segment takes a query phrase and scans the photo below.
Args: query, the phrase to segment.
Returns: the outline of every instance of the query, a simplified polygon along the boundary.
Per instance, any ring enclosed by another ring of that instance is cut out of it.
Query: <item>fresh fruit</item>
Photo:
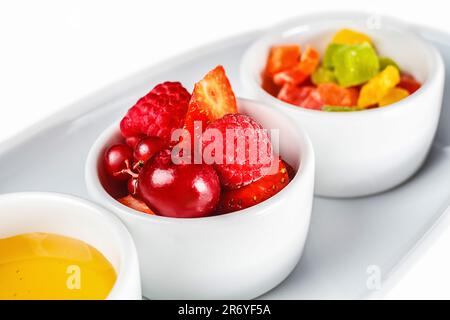
[[[202,131],[204,131],[207,125],[213,121],[222,118],[224,115],[237,112],[237,105],[235,96],[225,72],[223,66],[217,66],[216,68],[208,72],[202,80],[196,83],[194,89],[189,105],[184,124],[184,128],[189,132],[194,139],[199,139]],[[200,123],[203,130],[199,130],[198,126]]]
[[[123,144],[115,144],[105,151],[104,164],[105,169],[109,175],[115,179],[120,180],[125,180],[129,178],[131,174],[131,170],[130,169],[133,162],[133,152],[131,148],[127,145]]]
[[[376,75],[379,71],[379,62],[378,57],[373,47],[367,43],[361,43],[363,44],[346,45],[335,51],[332,57],[333,65],[335,69],[335,75],[340,85],[344,87],[356,86],[364,83]]]
[[[400,88],[392,88],[384,97],[380,99],[379,104],[380,107],[383,107],[392,104],[401,100],[409,96],[409,92],[407,90]]]
[[[336,83],[337,81],[333,71],[324,67],[320,67],[312,74],[311,78],[313,85],[317,85],[325,83]]]
[[[361,88],[360,95],[358,101],[358,106],[363,108],[371,105],[378,104],[383,97],[393,88],[400,82],[400,76],[399,72],[397,68],[392,66],[388,66],[377,75],[371,79]]]
[[[298,85],[302,83],[314,72],[318,65],[320,60],[320,56],[317,50],[309,46],[308,46],[301,56],[300,62],[292,68],[274,74],[273,79],[274,83],[281,86],[286,83],[290,83]]]
[[[270,76],[272,76],[276,73],[289,69],[297,65],[300,59],[300,46],[295,44],[290,45],[285,45],[275,46],[271,48],[265,69],[265,73]]]
[[[105,152],[104,165],[105,169],[116,181],[106,179],[109,184],[104,187],[115,199],[124,205],[147,214],[178,218],[194,218],[205,217],[221,212],[216,210],[222,194],[231,195],[231,189],[244,199],[237,202],[238,207],[228,206],[230,202],[226,202],[222,208],[228,212],[258,203],[269,198],[283,188],[295,174],[294,170],[278,158],[274,158],[270,137],[267,131],[251,117],[237,113],[237,106],[235,97],[223,67],[219,66],[206,74],[204,78],[196,84],[191,98],[180,83],[165,82],[157,86],[128,110],[120,125],[124,143],[113,145]],[[186,150],[182,142],[193,138],[185,134],[192,132],[198,135],[197,150],[201,151],[201,163],[197,163],[198,158],[195,153],[194,165],[191,157],[184,158]],[[317,66],[313,60],[318,59],[313,49],[307,49],[298,63],[298,57],[294,60],[297,66],[303,64],[304,70],[311,74]],[[303,82],[314,89],[303,96],[301,102],[307,105],[320,98],[318,91],[312,84],[309,76]],[[265,78],[272,84],[272,94],[278,95],[279,88],[266,73]],[[172,135],[180,134],[174,130],[181,128],[185,129],[178,141],[170,141]],[[252,193],[251,198],[245,198],[250,195],[240,194],[245,190]],[[194,130],[197,126],[202,126],[202,130]],[[186,119],[179,121],[184,113]],[[281,169],[274,165],[280,165]]]
[[[128,180],[127,185],[127,190],[129,194],[135,197],[139,196],[138,195],[138,178],[136,177],[132,177]]]
[[[273,159],[272,146],[270,138],[267,132],[262,126],[249,116],[241,114],[229,114],[209,124],[202,137],[203,147],[203,158],[206,163],[212,163],[220,179],[222,186],[228,189],[235,189],[249,184],[261,178],[264,174],[265,170],[271,166]],[[216,141],[217,133],[220,134],[221,139]]]
[[[315,87],[311,86],[303,86],[299,87],[290,83],[286,83],[282,88],[279,93],[277,97],[281,100],[294,105],[310,109],[320,110],[324,103],[321,100],[320,95]]]
[[[129,109],[127,113],[120,123],[120,127],[123,137],[127,138],[141,136],[153,136],[158,137],[166,142],[170,142],[172,131],[182,127],[186,114],[190,98],[189,92],[178,82],[165,82],[156,86],[146,95],[137,101],[133,107]]]
[[[344,106],[352,107],[356,105],[358,100],[358,95],[359,93],[357,89],[353,88],[345,88],[341,87],[336,84],[332,83],[325,83],[317,85],[317,90],[320,96],[322,102],[327,105]]]
[[[143,201],[158,215],[180,218],[189,218],[204,217],[212,214],[216,207],[220,196],[220,184],[218,176],[212,166],[204,164],[173,164],[170,150],[163,150],[153,158],[145,164],[139,174],[138,182],[139,194]]]
[[[166,145],[163,140],[157,137],[147,137],[140,140],[136,145],[134,149],[134,153],[133,154],[136,161],[140,161],[145,162],[147,161],[157,153],[163,149]]]
[[[334,36],[332,40],[332,43],[343,44],[347,44],[349,45],[365,43],[366,42],[370,44],[372,43],[372,40],[366,35],[362,33],[349,29],[341,29],[341,30],[337,32]]]
[[[222,214],[236,211],[253,206],[266,200],[273,196],[284,188],[290,181],[287,168],[284,162],[280,159],[274,163],[277,167],[275,173],[271,175],[266,175],[257,181],[238,189],[230,190],[223,190],[219,204],[217,208],[217,213]]]
[[[284,166],[285,165],[288,175],[290,181],[295,177],[296,173],[295,169],[289,164],[288,163],[283,161]]]
[[[133,136],[125,138],[125,143],[133,149],[135,148],[138,142],[144,138],[145,138],[145,135],[140,135],[136,136]]]
[[[154,215],[154,212],[142,201],[133,197],[134,196],[129,195],[128,196],[121,198],[118,199],[119,202],[128,207],[138,211],[152,215]]]
[[[421,84],[411,75],[406,74],[402,74],[400,78],[400,83],[399,81],[398,87],[402,88],[406,90],[411,94],[417,91],[421,86]]]

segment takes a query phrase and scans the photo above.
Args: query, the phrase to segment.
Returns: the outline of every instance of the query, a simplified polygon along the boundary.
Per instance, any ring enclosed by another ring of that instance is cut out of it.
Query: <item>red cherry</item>
[[[139,141],[145,137],[146,136],[133,136],[125,139],[127,145],[134,149]]]
[[[151,136],[152,137],[147,137],[140,140],[136,145],[134,149],[134,157],[137,161],[141,161],[145,162],[149,160],[153,156],[164,148],[164,144],[163,140],[157,137]]]
[[[128,146],[124,144],[117,144],[110,147],[105,153],[105,157],[104,162],[106,171],[113,177],[118,180],[127,180],[130,176],[130,165],[133,160],[133,153],[132,149]]]
[[[144,202],[158,215],[181,218],[189,218],[204,217],[212,214],[218,203],[220,195],[220,184],[218,176],[214,169],[210,166],[205,164],[174,164],[171,159],[170,150],[164,150],[158,154],[151,160],[146,163],[140,173],[138,179],[139,193]]]
[[[130,195],[134,196],[135,198],[138,194],[138,179],[135,177],[133,177],[129,179],[127,183],[127,189]]]

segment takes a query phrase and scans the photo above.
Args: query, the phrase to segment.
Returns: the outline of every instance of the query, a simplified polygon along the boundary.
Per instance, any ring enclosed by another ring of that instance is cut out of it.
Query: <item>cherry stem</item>
[[[125,160],[125,162],[126,168],[114,173],[114,176],[117,176],[123,174],[128,174],[133,178],[138,178],[139,175],[131,170],[130,167],[129,161],[127,160]],[[136,163],[139,164],[139,163],[140,162]],[[134,170],[134,167],[133,168]]]
[[[139,169],[140,170],[144,165],[144,161],[140,160],[139,161],[135,163],[132,169],[135,170]]]

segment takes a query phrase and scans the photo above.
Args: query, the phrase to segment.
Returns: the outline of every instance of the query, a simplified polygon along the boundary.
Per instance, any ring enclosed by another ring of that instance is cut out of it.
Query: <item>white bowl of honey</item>
[[[138,259],[134,243],[127,230],[116,217],[104,209],[85,200],[66,195],[51,193],[34,193],[17,193],[0,195],[0,299],[41,300],[64,300],[141,299],[141,290]]]

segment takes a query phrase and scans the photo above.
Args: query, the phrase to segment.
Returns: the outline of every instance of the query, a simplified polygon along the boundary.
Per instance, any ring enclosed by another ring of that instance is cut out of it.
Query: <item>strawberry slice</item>
[[[248,185],[238,189],[228,190],[223,190],[216,212],[219,214],[229,213],[253,206],[268,199],[283,189],[288,184],[290,179],[287,164],[280,159],[274,164],[279,167],[275,174],[267,175],[256,181]]]
[[[296,172],[294,168],[289,164],[285,162],[283,162],[286,168],[289,178],[289,180],[292,180],[296,174]]]
[[[133,209],[147,214],[154,215],[154,212],[142,201],[133,197],[134,196],[129,195],[128,196],[121,198],[117,199],[119,202],[128,207]]]
[[[211,122],[222,117],[227,114],[232,113],[237,113],[237,105],[235,96],[223,67],[219,65],[214,69],[208,72],[202,80],[196,83],[191,98],[185,120],[184,129],[188,130],[192,138],[194,135],[194,122],[199,120],[202,124],[202,131],[204,131],[207,125]]]

